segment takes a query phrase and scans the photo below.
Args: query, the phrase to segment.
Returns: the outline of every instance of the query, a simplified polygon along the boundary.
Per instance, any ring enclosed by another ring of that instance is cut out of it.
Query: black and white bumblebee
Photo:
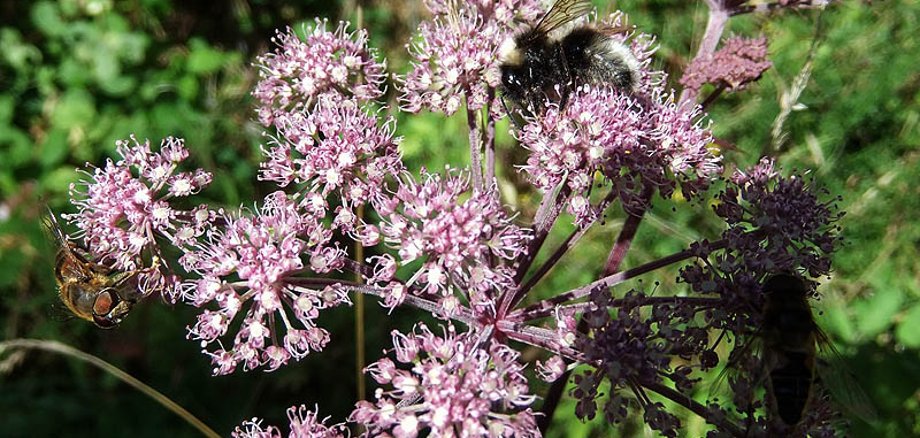
[[[499,49],[499,57],[503,95],[531,113],[540,113],[548,99],[564,106],[569,94],[581,85],[607,85],[634,92],[638,83],[640,63],[630,49],[612,36],[626,29],[600,26],[586,23],[578,24],[574,22],[589,13],[593,7],[589,0],[558,0],[535,26],[505,41]]]

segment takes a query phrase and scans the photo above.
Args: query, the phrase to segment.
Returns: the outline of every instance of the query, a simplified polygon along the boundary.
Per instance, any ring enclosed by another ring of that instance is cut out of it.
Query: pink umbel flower
[[[765,37],[754,38],[732,37],[724,42],[721,49],[712,54],[695,59],[686,69],[680,83],[695,93],[706,83],[725,87],[729,91],[736,91],[744,89],[750,83],[759,79],[763,73],[772,66],[772,62],[768,60],[767,41]]]
[[[364,204],[381,193],[386,177],[398,175],[404,168],[397,147],[400,139],[393,136],[395,122],[391,117],[380,123],[377,116],[360,107],[357,101],[350,99],[331,99],[323,95],[310,110],[291,112],[284,120],[277,123],[278,134],[264,151],[267,157],[261,164],[260,179],[274,181],[282,187],[295,184],[312,194],[327,198],[333,193],[349,208]]]
[[[245,370],[263,367],[269,371],[276,369],[292,358],[298,360],[313,351],[321,350],[329,340],[329,333],[315,324],[321,310],[349,302],[346,294],[334,288],[311,284],[307,279],[294,277],[307,270],[301,257],[309,257],[309,270],[322,275],[342,268],[345,252],[336,245],[329,243],[331,233],[322,228],[321,218],[301,215],[295,203],[282,192],[275,192],[267,197],[257,214],[236,216],[222,215],[222,227],[208,230],[207,240],[183,256],[180,261],[186,269],[199,275],[200,279],[187,281],[182,287],[182,297],[197,308],[216,304],[216,310],[206,309],[199,315],[197,323],[190,327],[188,337],[201,341],[203,348],[215,342],[220,346],[216,351],[206,351],[212,358],[215,374],[230,374],[241,362]],[[241,315],[241,324],[229,350],[219,340],[230,332],[230,324]],[[300,236],[312,236],[309,242]]]
[[[345,438],[350,436],[349,430],[343,424],[325,425],[329,417],[319,419],[318,408],[314,406],[314,410],[310,410],[304,405],[290,407],[287,411],[289,422],[289,430],[288,438]],[[248,421],[243,422],[241,426],[236,427],[230,435],[235,438],[281,438],[281,432],[276,426],[262,426],[262,420],[254,418]]]
[[[290,27],[283,32],[279,31],[273,40],[278,47],[275,51],[261,56],[257,61],[260,71],[260,80],[252,94],[259,102],[259,120],[265,126],[276,124],[290,114],[311,106],[319,96],[324,95],[334,98],[343,97],[352,97],[359,101],[369,101],[382,96],[385,78],[385,63],[376,61],[376,53],[367,46],[367,30],[348,31],[349,24],[341,21],[333,31],[327,30],[327,21],[317,19],[312,29],[305,27],[306,39],[302,41]]]
[[[174,207],[173,201],[195,194],[211,182],[211,174],[200,169],[184,172],[178,172],[179,166],[190,156],[182,139],[168,137],[162,141],[159,151],[152,151],[149,140],[141,143],[132,135],[129,140],[116,141],[116,149],[123,159],[116,161],[108,160],[103,168],[95,168],[85,173],[89,178],[71,186],[70,191],[73,202],[80,210],[66,218],[76,225],[83,240],[97,261],[119,270],[136,270],[143,266],[142,254],[160,255],[159,240],[163,240],[181,248],[186,247],[203,233],[204,228],[213,217],[204,205],[190,211]],[[162,289],[166,280],[157,265],[143,273],[139,283],[144,293]],[[154,262],[163,263],[158,257]]]
[[[512,286],[512,273],[508,264],[524,252],[531,236],[528,230],[516,226],[498,201],[494,191],[469,193],[470,187],[468,177],[449,171],[446,176],[424,173],[420,183],[408,176],[400,180],[400,185],[391,198],[374,204],[383,219],[380,231],[386,244],[397,250],[400,265],[404,265],[420,259],[424,260],[423,264],[406,283],[417,293],[425,293],[440,297],[447,314],[457,306],[457,293],[475,306],[492,306],[495,295]]]
[[[452,325],[448,325],[443,336],[434,335],[424,324],[420,324],[409,335],[393,331],[394,359],[385,358],[367,367],[366,371],[383,387],[375,391],[375,402],[362,401],[358,403],[349,420],[366,425],[369,436],[388,434],[402,438],[416,437],[426,432],[433,436],[540,437],[531,407],[536,397],[530,394],[522,366],[517,362],[520,353],[472,332],[457,334]]]
[[[685,194],[689,196],[706,186],[721,171],[720,160],[706,149],[712,138],[708,130],[700,121],[701,115],[696,108],[675,104],[672,95],[658,92],[647,98],[636,96],[612,88],[583,86],[574,92],[565,106],[549,103],[544,114],[530,118],[518,135],[521,144],[532,152],[522,169],[536,186],[546,193],[562,183],[576,195],[568,205],[569,211],[575,215],[577,225],[588,224],[597,214],[588,208],[584,195],[591,187],[596,173],[604,176],[627,209],[640,210],[647,201],[641,195],[648,188],[655,188],[668,197],[679,182],[686,187]]]
[[[539,16],[540,10],[537,0],[503,0],[496,2],[477,1],[471,2],[453,2],[432,0],[425,3],[435,16],[433,20],[424,22],[419,27],[419,35],[409,47],[412,58],[412,69],[401,81],[401,108],[406,111],[418,113],[422,108],[451,115],[465,104],[469,110],[476,110],[494,102],[494,89],[500,85],[500,74],[498,70],[498,49],[502,42],[512,36],[516,23],[533,21]]]

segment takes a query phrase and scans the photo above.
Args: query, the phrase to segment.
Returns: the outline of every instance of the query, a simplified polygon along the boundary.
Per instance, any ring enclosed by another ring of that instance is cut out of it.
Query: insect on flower
[[[504,42],[499,49],[500,70],[504,96],[532,112],[537,108],[542,108],[548,96],[555,96],[563,107],[569,94],[581,85],[608,85],[627,91],[633,91],[638,81],[639,62],[628,47],[612,36],[626,29],[618,27],[587,24],[569,25],[586,14],[594,7],[589,0],[558,0],[535,26]]]
[[[810,289],[804,280],[797,275],[783,273],[770,276],[763,284],[764,301],[761,326],[750,343],[741,347],[741,353],[753,354],[759,364],[753,372],[753,382],[763,385],[766,390],[766,405],[768,418],[777,419],[783,430],[791,430],[802,422],[814,403],[816,386],[820,385],[829,391],[838,404],[854,415],[867,421],[873,421],[876,415],[868,397],[854,380],[840,355],[815,321],[808,299]]]
[[[64,305],[77,317],[92,322],[97,326],[104,329],[115,328],[131,310],[140,297],[135,280],[139,271],[121,271],[113,270],[90,260],[88,251],[70,240],[61,228],[54,213],[48,208],[48,214],[43,221],[44,226],[53,239],[58,248],[54,269],[55,278],[58,285],[59,296]]]

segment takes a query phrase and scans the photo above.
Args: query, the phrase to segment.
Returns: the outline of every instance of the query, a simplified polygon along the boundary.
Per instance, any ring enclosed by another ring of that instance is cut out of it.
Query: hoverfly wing
[[[534,30],[539,33],[546,34],[567,24],[589,13],[594,8],[589,0],[558,0],[544,16],[535,27]]]
[[[877,413],[869,397],[856,380],[855,375],[850,369],[839,352],[833,345],[828,337],[819,329],[816,334],[816,338],[820,353],[817,370],[821,383],[830,393],[838,405],[851,414],[869,423],[876,421],[878,417]]]
[[[63,248],[69,248],[70,243],[64,234],[55,214],[50,208],[50,207],[45,204],[46,214],[42,216],[41,222],[42,220],[43,229],[50,238],[54,241],[56,246]]]
[[[740,338],[736,338],[737,344],[730,354],[726,364],[710,385],[707,397],[712,400],[724,395],[730,401],[733,396],[733,391],[730,387],[732,382],[747,380],[754,386],[761,384],[767,373],[766,367],[758,358],[763,357],[763,341],[758,333],[747,337],[746,341],[741,343]],[[730,384],[726,385],[727,380]]]
[[[68,239],[58,221],[57,217],[51,209],[46,205],[47,214],[42,217],[42,228],[54,243],[57,254],[55,258],[55,273],[58,279],[65,278],[71,278],[88,279],[94,274],[89,267],[90,263],[85,258],[85,257],[76,251],[76,245]]]

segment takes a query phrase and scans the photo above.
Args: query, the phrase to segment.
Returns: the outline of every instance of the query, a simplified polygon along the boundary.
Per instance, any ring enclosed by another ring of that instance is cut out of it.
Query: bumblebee
[[[588,13],[593,8],[589,0],[558,0],[535,26],[504,42],[499,49],[501,80],[504,96],[531,112],[537,112],[544,107],[547,99],[554,100],[564,106],[569,94],[581,85],[610,85],[629,92],[635,90],[638,82],[639,62],[629,48],[611,36],[625,29],[584,24],[576,25],[575,21]]]
[[[77,317],[92,322],[97,326],[104,329],[110,329],[118,326],[140,298],[136,283],[138,271],[123,272],[111,269],[89,260],[88,251],[71,241],[62,230],[53,212],[49,209],[48,214],[43,222],[58,248],[54,269],[54,273],[58,288],[59,296],[64,305]]]

